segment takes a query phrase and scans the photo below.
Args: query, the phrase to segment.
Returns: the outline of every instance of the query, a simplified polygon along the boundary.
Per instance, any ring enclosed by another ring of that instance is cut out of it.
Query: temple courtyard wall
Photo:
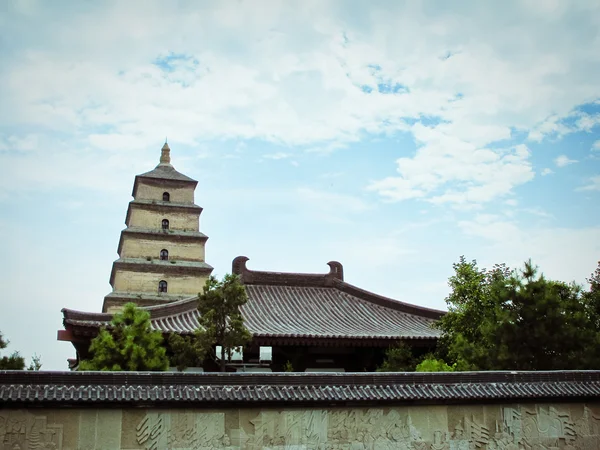
[[[491,405],[437,405],[400,407],[302,408],[221,408],[217,409],[105,408],[70,409],[52,408],[31,408],[0,411],[0,449],[104,449],[405,449],[564,449],[600,449],[600,403],[565,403],[553,402]]]
[[[595,450],[600,448],[600,372],[475,372],[460,374],[225,374],[0,372],[0,450],[31,449],[79,450],[146,449],[345,449],[349,450],[370,449],[466,450],[477,449],[578,449]]]

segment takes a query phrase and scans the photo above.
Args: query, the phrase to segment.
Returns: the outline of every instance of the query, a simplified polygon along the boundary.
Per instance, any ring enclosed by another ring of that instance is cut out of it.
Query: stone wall
[[[412,449],[422,450],[521,449],[575,449],[600,450],[600,404],[566,403],[531,404],[373,407],[368,408],[220,409],[148,409],[138,408],[66,409],[34,408],[26,410],[0,409],[0,449],[53,449],[57,450],[84,449],[272,449],[345,449],[349,450]]]
[[[178,275],[155,272],[136,272],[132,271],[118,270],[115,274],[114,283],[113,287],[115,292],[142,293],[158,293],[158,284],[160,280],[166,280],[168,283],[168,294],[177,294],[196,295],[201,291],[208,277],[199,275]]]
[[[169,187],[165,186],[165,183],[157,182],[154,184],[149,184],[146,182],[140,182],[138,185],[135,198],[141,200],[162,200],[164,191],[169,193],[171,202],[186,203],[194,203],[194,187]]]
[[[199,212],[195,213],[185,212],[176,212],[170,211],[167,213],[135,207],[131,209],[131,213],[127,226],[131,227],[146,228],[160,230],[162,227],[162,219],[169,219],[169,228],[173,230],[182,230],[199,231]]]
[[[170,260],[195,261],[204,261],[205,255],[205,245],[203,241],[199,240],[190,242],[186,241],[180,242],[171,242],[166,240],[148,239],[126,236],[123,241],[120,258],[146,258],[159,259],[161,249],[168,249]]]

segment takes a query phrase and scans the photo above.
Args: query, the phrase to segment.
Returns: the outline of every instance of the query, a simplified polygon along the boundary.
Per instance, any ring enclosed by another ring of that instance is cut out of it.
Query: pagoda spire
[[[167,142],[166,141],[161,150],[161,153],[159,166],[171,166],[170,161],[171,161],[170,154],[170,148]]]

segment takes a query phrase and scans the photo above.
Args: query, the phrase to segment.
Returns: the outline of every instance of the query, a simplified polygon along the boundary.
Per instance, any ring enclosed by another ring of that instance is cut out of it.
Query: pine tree
[[[25,366],[25,362],[24,358],[20,355],[18,351],[14,351],[10,356],[5,356],[0,359],[0,370],[23,370]],[[4,339],[2,334],[0,331],[0,350],[5,348],[9,345],[9,341]]]
[[[381,366],[377,368],[377,372],[414,372],[417,361],[413,355],[410,346],[403,342],[400,342],[395,345],[390,347],[386,351],[384,360]]]
[[[90,347],[91,359],[80,361],[79,370],[122,371],[165,371],[168,367],[168,362],[161,332],[152,330],[149,313],[136,307],[134,303],[129,303],[124,306],[123,311],[115,314],[109,326],[100,330],[98,336],[92,340]]]

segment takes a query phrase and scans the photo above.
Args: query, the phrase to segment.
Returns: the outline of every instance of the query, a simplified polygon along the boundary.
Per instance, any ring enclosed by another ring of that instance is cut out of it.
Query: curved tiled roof
[[[247,285],[246,289],[250,300],[242,309],[246,325],[257,336],[306,337],[331,338],[436,338],[439,333],[431,328],[432,319],[381,306],[346,293],[335,287],[306,287],[267,285]]]
[[[594,371],[416,373],[356,373],[336,374],[314,373],[310,374],[296,373],[251,374],[237,373],[198,374],[136,372],[46,372],[0,371],[0,407],[51,404],[61,405],[112,404],[173,404],[177,406],[207,404],[259,404],[362,403],[376,402],[381,403],[479,403],[484,400],[509,402],[516,401],[556,400],[567,401],[600,399],[600,371]]]
[[[141,178],[152,178],[164,180],[184,181],[189,182],[195,182],[197,181],[179,172],[171,165],[166,165],[160,164],[154,169],[145,173],[135,176]]]
[[[330,262],[331,271],[327,274],[293,274],[251,271],[244,266],[247,258],[239,257],[234,260],[234,273],[239,274],[246,288],[249,300],[241,309],[246,326],[255,338],[301,340],[344,340],[349,339],[361,341],[375,340],[384,342],[399,339],[436,339],[440,333],[432,327],[433,322],[442,316],[444,312],[396,301],[362,290],[343,281],[343,267],[337,262]],[[150,312],[152,328],[165,332],[192,333],[198,328],[198,314],[195,297],[167,304],[142,308]],[[65,326],[96,328],[107,324],[111,320],[112,314],[85,313],[63,308]]]

